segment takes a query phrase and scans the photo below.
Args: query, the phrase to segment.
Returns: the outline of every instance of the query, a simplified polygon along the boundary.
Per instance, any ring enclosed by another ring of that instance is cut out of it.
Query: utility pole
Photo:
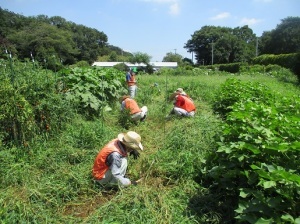
[[[258,38],[257,36],[256,43],[256,58],[258,55]]]
[[[213,66],[214,54],[214,50],[213,43],[213,39],[212,42],[212,64]]]
[[[178,49],[174,49],[175,53],[176,56],[176,50]]]

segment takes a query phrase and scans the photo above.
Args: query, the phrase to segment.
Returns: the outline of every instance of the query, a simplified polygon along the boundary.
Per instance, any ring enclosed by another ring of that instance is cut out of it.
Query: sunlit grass
[[[144,178],[138,186],[116,191],[101,191],[92,180],[91,169],[95,158],[99,150],[110,140],[116,137],[118,133],[127,130],[118,124],[119,112],[119,103],[110,111],[105,111],[102,117],[93,121],[87,121],[79,117],[75,118],[60,135],[49,141],[37,141],[32,143],[28,153],[17,153],[18,149],[1,151],[0,158],[1,165],[0,212],[0,218],[6,223],[136,223],[221,223],[222,218],[218,208],[214,207],[218,202],[207,204],[201,201],[207,197],[207,193],[204,187],[199,185],[194,179],[199,169],[203,166],[202,159],[206,153],[216,148],[215,138],[219,130],[220,121],[217,116],[213,114],[211,108],[214,92],[228,78],[234,76],[221,74],[217,75],[183,76],[164,76],[150,75],[138,77],[139,90],[136,99],[140,106],[146,105],[149,110],[146,121],[129,127],[142,136],[142,142],[145,149],[138,160],[129,159],[128,175],[133,179]],[[189,119],[164,119],[172,107],[172,103],[167,101],[169,95],[179,87],[183,88],[195,101],[197,109],[195,118]],[[262,82],[276,92],[290,95],[299,93],[299,89],[291,84],[283,83],[274,78],[263,75],[239,75],[235,77],[244,81]]]

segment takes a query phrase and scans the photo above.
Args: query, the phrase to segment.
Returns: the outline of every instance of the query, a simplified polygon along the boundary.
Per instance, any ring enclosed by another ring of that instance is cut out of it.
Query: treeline
[[[61,17],[57,16],[49,17],[45,15],[40,15],[32,17],[28,17],[5,10],[0,7],[0,57],[4,58],[11,54],[22,60],[36,60],[44,67],[49,69],[56,70],[62,65],[83,64],[87,65],[97,61],[120,61],[141,62],[148,63],[151,57],[145,53],[137,52],[137,54],[123,51],[121,48],[109,44],[107,35],[104,32],[68,21]],[[287,17],[280,22],[275,29],[263,32],[262,36],[258,37],[253,33],[252,29],[247,26],[233,28],[216,26],[203,26],[201,29],[194,32],[184,46],[188,52],[193,52],[198,65],[226,64],[240,62],[250,62],[257,56],[268,54],[287,54],[300,52],[300,17]],[[181,66],[194,63],[192,61],[177,54],[169,53],[167,51],[163,61],[176,61]]]
[[[247,26],[233,28],[214,26],[204,26],[199,30],[195,31],[190,40],[185,44],[185,48],[190,52],[194,52],[198,64],[202,65],[221,64],[240,62],[250,62],[254,57],[265,54],[283,54],[296,53],[300,51],[300,17],[287,17],[280,22],[274,30],[263,32],[262,37],[257,37],[249,27]]]
[[[122,49],[108,44],[108,37],[104,32],[68,21],[61,17],[57,16],[49,17],[45,15],[40,15],[32,17],[26,17],[0,8],[0,46],[1,50],[0,57],[4,58],[11,54],[22,60],[27,59],[39,61],[44,66],[52,70],[54,66],[63,65],[61,64],[68,65],[83,61],[90,63],[94,62],[99,56],[108,55],[112,52],[116,52],[122,55]],[[130,54],[127,52],[123,52],[123,54]]]

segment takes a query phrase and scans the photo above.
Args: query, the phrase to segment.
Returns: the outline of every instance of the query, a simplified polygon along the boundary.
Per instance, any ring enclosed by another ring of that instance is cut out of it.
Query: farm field
[[[286,177],[285,186],[295,186],[288,189],[294,192],[285,193],[287,200],[293,201],[290,195],[298,195],[294,200],[294,207],[287,208],[291,215],[278,217],[291,223],[299,221],[299,202],[295,201],[299,198],[299,163],[296,158],[299,158],[299,131],[295,128],[300,125],[299,108],[300,87],[293,83],[280,81],[276,78],[265,74],[242,74],[236,75],[217,72],[186,76],[182,74],[178,75],[163,74],[157,75],[138,75],[138,91],[136,99],[140,106],[146,105],[149,110],[146,120],[138,125],[129,124],[125,127],[121,125],[120,106],[117,100],[111,104],[110,108],[102,111],[102,115],[95,119],[85,119],[80,115],[75,115],[59,133],[48,138],[38,136],[26,147],[0,147],[1,174],[0,189],[0,218],[3,223],[168,223],[235,223],[234,218],[241,210],[234,212],[239,207],[233,207],[236,195],[222,195],[218,188],[210,188],[213,184],[218,185],[216,180],[205,177],[211,167],[217,166],[211,156],[219,150],[224,149],[227,143],[223,142],[220,147],[221,138],[230,139],[223,133],[225,120],[221,116],[214,113],[213,108],[222,108],[215,105],[217,99],[223,99],[219,89],[229,80],[233,80],[228,86],[236,85],[246,91],[270,91],[271,96],[264,98],[265,110],[271,110],[268,101],[278,103],[278,110],[287,111],[280,102],[285,98],[292,98],[291,102],[295,102],[286,119],[291,119],[291,129],[285,128],[287,133],[280,133],[285,139],[291,139],[289,147],[295,152],[285,151],[291,162],[289,169],[298,167],[293,173],[293,177]],[[92,180],[91,170],[95,157],[102,146],[120,133],[131,129],[141,135],[144,150],[138,160],[129,159],[128,175],[132,180],[143,179],[138,185],[116,191],[100,190]],[[183,88],[193,99],[197,108],[196,116],[192,118],[177,118],[165,119],[173,104],[166,99],[179,87]],[[260,151],[255,151],[254,155],[259,155],[259,158],[248,153],[255,165],[255,157],[263,164],[272,159],[274,168],[279,156],[274,152],[265,155]],[[261,218],[252,216],[251,218],[241,215],[240,220],[258,220],[258,224],[264,220],[279,220],[271,211],[268,217]],[[268,177],[270,186],[263,189],[278,191],[280,181]],[[246,102],[233,110],[239,118],[240,108],[246,111],[248,105]],[[270,150],[277,133],[269,127],[270,135]],[[279,145],[283,147],[288,143],[276,139]],[[271,112],[269,118],[275,117],[275,111]],[[258,140],[253,138],[252,147]],[[268,147],[266,142],[258,144]],[[227,165],[219,158],[220,164]],[[251,111],[249,118],[256,113]],[[228,120],[232,121],[233,117],[228,116]],[[244,164],[244,158],[238,158]],[[238,95],[243,96],[243,90]],[[260,96],[256,96],[258,103]],[[252,87],[249,83],[255,83]],[[242,122],[247,118],[241,118]],[[241,126],[246,127],[244,122]]]

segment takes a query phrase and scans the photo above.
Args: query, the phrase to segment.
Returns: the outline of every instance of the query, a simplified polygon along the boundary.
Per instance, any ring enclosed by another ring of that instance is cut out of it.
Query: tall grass
[[[116,137],[118,133],[127,130],[119,124],[119,102],[115,103],[112,111],[105,111],[102,118],[91,121],[87,121],[77,116],[69,123],[64,131],[51,140],[47,141],[35,139],[27,151],[21,150],[16,148],[0,150],[0,170],[1,174],[0,185],[0,218],[3,223],[156,223],[223,223],[225,208],[220,208],[217,194],[212,200],[205,187],[200,185],[197,176],[199,170],[203,168],[203,161],[206,153],[216,149],[216,142],[222,122],[212,111],[211,106],[214,100],[214,93],[223,82],[232,75],[221,74],[211,75],[186,76],[182,75],[173,76],[165,75],[152,75],[138,76],[138,84],[139,88],[136,100],[140,106],[147,105],[149,110],[148,116],[144,122],[128,127],[140,134],[145,149],[138,160],[129,159],[128,176],[133,179],[143,178],[139,185],[116,191],[101,191],[92,180],[91,169],[95,158],[98,152],[105,143]],[[189,119],[164,119],[173,106],[167,100],[169,95],[179,87],[183,88],[194,100],[197,108],[196,117]],[[266,84],[275,91],[285,94],[299,94],[299,89],[291,84],[285,84],[270,76],[245,74],[237,77],[243,81],[253,80]]]

